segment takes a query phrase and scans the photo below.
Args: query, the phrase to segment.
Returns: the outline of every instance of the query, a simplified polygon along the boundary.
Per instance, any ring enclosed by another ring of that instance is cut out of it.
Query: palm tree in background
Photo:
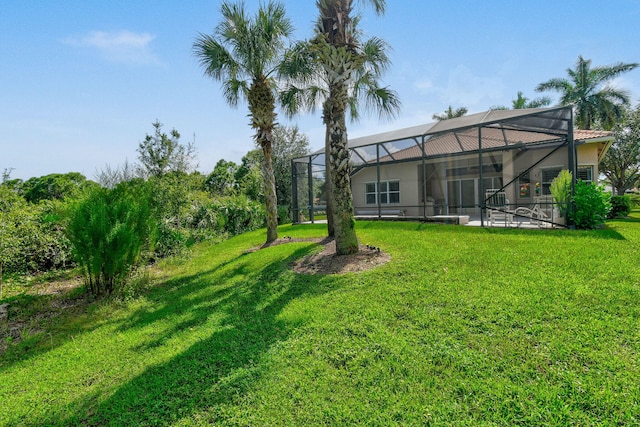
[[[432,119],[439,121],[455,118],[461,117],[465,115],[469,110],[465,107],[461,107],[454,110],[451,104],[444,112],[443,114],[433,114]]]
[[[512,109],[520,109],[537,108],[546,107],[552,103],[551,99],[549,97],[545,96],[529,100],[531,99],[524,96],[522,91],[518,91],[516,99],[512,100]],[[491,110],[507,110],[510,108],[501,105],[491,107]]]
[[[524,96],[522,91],[518,91],[516,99],[512,100],[512,109],[520,109],[537,108],[546,107],[550,105],[552,101],[549,97],[545,96],[538,98],[530,99]]]
[[[325,70],[315,59],[308,43],[300,43],[292,52],[285,65],[286,69],[285,74],[297,77],[291,80],[281,95],[281,101],[288,115],[293,116],[301,110],[314,111],[319,105],[322,109],[322,117],[325,128],[325,185],[327,201],[327,224],[329,236],[334,236],[333,217],[333,198],[329,157],[330,148],[330,128],[331,118],[329,86],[330,79]],[[374,37],[362,43],[363,65],[355,71],[353,80],[349,83],[347,112],[352,122],[357,122],[361,117],[361,111],[377,112],[380,118],[393,119],[399,111],[401,103],[396,92],[380,85],[381,76],[388,68],[390,61],[387,54],[388,46],[383,40]]]
[[[326,78],[328,97],[323,103],[323,119],[328,129],[329,149],[325,153],[330,164],[330,175],[333,198],[333,223],[337,254],[354,253],[358,251],[358,246],[353,209],[352,194],[350,184],[350,167],[346,120],[346,114],[351,96],[349,91],[366,61],[366,56],[361,45],[356,28],[358,17],[353,15],[353,0],[316,0],[319,16],[316,34],[311,43],[311,49]],[[373,6],[377,14],[384,14],[385,0],[362,0]]]
[[[193,46],[194,53],[204,70],[206,75],[222,82],[224,97],[229,105],[235,108],[241,98],[247,100],[250,114],[251,127],[256,130],[255,139],[263,154],[263,183],[266,202],[267,243],[277,239],[277,201],[272,159],[273,130],[276,124],[275,97],[279,67],[284,58],[288,40],[293,30],[293,26],[285,14],[284,6],[279,3],[271,2],[260,7],[255,17],[247,18],[243,3],[238,5],[223,2],[221,6],[222,20],[215,29],[213,35],[199,35]]]
[[[575,120],[578,128],[588,130],[596,124],[607,130],[611,129],[622,116],[625,107],[630,105],[629,96],[626,91],[616,89],[609,85],[610,81],[625,72],[631,71],[637,67],[638,63],[625,64],[620,62],[607,66],[591,67],[591,61],[579,56],[574,69],[567,69],[568,78],[554,78],[538,85],[535,90],[539,92],[552,90],[561,93],[559,105],[574,105]]]

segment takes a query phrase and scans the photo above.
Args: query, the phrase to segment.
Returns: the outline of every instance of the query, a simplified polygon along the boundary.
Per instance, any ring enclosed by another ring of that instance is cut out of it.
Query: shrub
[[[558,204],[558,208],[560,212],[560,216],[566,218],[571,195],[572,173],[564,168],[552,182],[550,186],[550,191],[553,197],[554,201]]]
[[[0,246],[5,246],[3,259],[6,272],[22,273],[47,271],[70,266],[72,257],[70,243],[65,235],[62,214],[65,208],[64,203],[57,201],[44,201],[37,204],[28,204],[19,196],[8,193],[0,188],[0,223],[4,230],[0,239]]]
[[[571,218],[577,229],[594,229],[604,222],[611,207],[610,198],[610,194],[605,192],[603,187],[600,187],[593,183],[588,184],[580,180],[576,183],[575,190],[575,194],[573,198],[575,208],[571,214]]]
[[[254,201],[243,195],[224,197],[218,200],[218,208],[222,218],[222,230],[232,235],[236,235],[265,226],[265,211],[264,207],[261,203]]]
[[[630,205],[632,209],[635,209],[640,208],[640,194],[630,194],[628,196],[630,200]]]
[[[283,224],[292,222],[290,207],[289,205],[278,205],[277,209],[278,215],[278,224]]]
[[[74,247],[74,251],[79,263],[85,270],[90,290],[95,295],[110,294],[124,285],[129,275],[140,260],[143,248],[150,246],[154,235],[150,212],[149,198],[146,191],[147,186],[122,183],[112,190],[101,188],[91,190],[84,199],[78,202],[73,211],[68,226],[68,235]]]
[[[615,218],[622,218],[627,217],[631,210],[631,198],[626,195],[617,195],[611,197],[611,209],[606,217],[610,219]]]

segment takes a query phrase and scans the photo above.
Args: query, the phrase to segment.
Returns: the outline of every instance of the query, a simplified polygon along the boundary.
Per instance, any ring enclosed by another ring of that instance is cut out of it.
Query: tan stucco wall
[[[392,165],[385,165],[380,167],[380,181],[391,181],[398,180],[400,183],[400,203],[382,205],[383,208],[391,209],[401,206],[406,210],[405,214],[413,216],[419,215],[418,210],[419,201],[418,198],[419,190],[416,163],[411,162]],[[354,207],[357,213],[358,209],[364,209],[369,210],[378,208],[376,204],[368,205],[365,202],[365,184],[371,182],[377,182],[377,167],[369,167],[357,172],[352,178],[352,188]]]
[[[579,166],[584,165],[589,165],[593,166],[594,176],[594,180],[596,180],[599,172],[598,165],[598,157],[600,149],[599,146],[601,144],[593,143],[591,144],[583,144],[577,146],[577,158]]]
[[[380,170],[380,181],[389,181],[398,180],[400,184],[400,203],[394,204],[382,205],[383,208],[403,207],[406,215],[419,216],[423,214],[423,199],[418,179],[422,165],[421,161],[389,165],[381,165]],[[508,183],[518,174],[526,169],[549,153],[550,149],[530,149],[523,152],[519,152],[515,150],[501,153],[493,153],[494,156],[501,156],[503,168],[502,173],[504,183]],[[445,198],[446,185],[444,171],[449,167],[451,162],[463,160],[467,158],[475,160],[475,156],[462,156],[454,159],[442,160],[436,160],[426,163],[427,176],[431,178],[426,190],[429,198],[440,200]],[[352,188],[355,211],[376,209],[377,205],[366,205],[365,200],[365,183],[377,181],[377,168],[373,166],[361,170],[352,176]],[[540,181],[541,169],[554,167],[567,168],[568,160],[568,149],[560,149],[533,169],[530,176],[532,183]],[[598,144],[583,144],[577,146],[577,165],[589,165],[594,167],[594,179],[598,174]],[[526,205],[533,202],[533,198],[520,198],[517,182],[507,188],[507,196],[511,203],[519,203]]]

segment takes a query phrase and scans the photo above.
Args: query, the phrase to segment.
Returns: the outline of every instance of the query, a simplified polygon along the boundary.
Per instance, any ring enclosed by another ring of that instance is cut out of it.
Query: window
[[[580,165],[582,166],[578,166],[577,174],[576,178],[585,182],[589,184],[593,182],[593,166],[589,165]]]
[[[559,174],[562,169],[560,166],[555,168],[549,168],[541,170],[541,179],[542,195],[551,195],[550,188],[551,183]]]
[[[380,204],[391,204],[400,203],[400,190],[399,181],[384,181],[380,183]],[[366,204],[378,204],[377,195],[377,182],[365,183],[365,200]]]

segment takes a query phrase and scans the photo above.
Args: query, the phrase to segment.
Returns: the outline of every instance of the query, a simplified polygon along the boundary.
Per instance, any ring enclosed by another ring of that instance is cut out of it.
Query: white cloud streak
[[[137,65],[156,65],[161,63],[153,52],[150,45],[156,36],[148,33],[136,33],[124,30],[116,32],[94,31],[80,37],[70,37],[61,41],[64,43],[75,47],[92,49],[107,61]]]

